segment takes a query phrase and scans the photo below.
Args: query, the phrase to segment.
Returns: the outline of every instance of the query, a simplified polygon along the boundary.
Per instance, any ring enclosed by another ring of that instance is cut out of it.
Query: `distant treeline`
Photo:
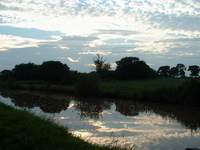
[[[77,71],[72,71],[67,65],[57,61],[46,61],[39,65],[32,63],[21,64],[17,65],[11,70],[5,70],[0,73],[0,89],[18,89],[46,91],[67,93],[83,97],[99,97],[122,98],[137,100],[156,102],[163,103],[168,103],[200,106],[199,97],[200,99],[200,81],[199,79],[200,67],[196,65],[189,66],[188,68],[183,64],[178,64],[174,67],[166,66],[161,66],[157,71],[153,69],[144,61],[136,57],[125,57],[116,62],[116,67],[113,71],[110,64],[106,62],[102,56],[98,55],[94,60],[95,67],[96,70],[89,73],[81,73]],[[149,79],[153,79],[150,88],[146,87],[143,88],[144,84],[140,81],[140,85],[132,82],[130,80],[146,80]],[[164,77],[164,82],[177,82],[177,85],[166,86],[162,81]],[[190,71],[190,77],[185,76],[185,71]],[[157,82],[161,84],[156,88]],[[109,86],[109,81],[112,81],[111,86]],[[127,80],[129,81],[121,81],[119,80]],[[168,79],[170,78],[176,78],[174,79]],[[115,84],[117,82],[120,84]]]
[[[102,56],[99,55],[93,60],[97,70],[89,73],[80,73],[77,71],[71,71],[67,64],[64,64],[58,61],[48,61],[44,62],[40,65],[32,63],[21,64],[17,65],[11,70],[3,70],[0,74],[0,80],[35,80],[51,82],[58,83],[69,83],[78,80],[84,76],[96,75],[103,79],[110,79],[133,80],[137,80],[150,79],[158,77],[162,77],[169,78],[167,77],[178,78],[185,78],[185,74],[186,70],[190,71],[190,77],[195,78],[199,77],[200,67],[196,65],[189,66],[188,68],[183,64],[178,64],[174,67],[166,66],[161,66],[157,71],[153,69],[142,60],[136,57],[125,57],[120,60],[116,62],[117,65],[115,70],[111,70],[111,65],[105,62],[105,60]]]
[[[1,73],[0,78],[3,80],[9,80],[13,79],[18,80],[37,80],[53,82],[64,82],[68,80],[69,80],[70,69],[69,68],[66,64],[62,64],[61,62],[57,61],[48,61],[41,64],[42,65],[37,65],[33,63],[21,64],[17,65],[11,70],[3,70]]]

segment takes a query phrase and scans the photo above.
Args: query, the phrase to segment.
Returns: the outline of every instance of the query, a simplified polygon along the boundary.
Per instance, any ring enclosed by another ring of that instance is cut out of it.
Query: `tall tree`
[[[191,77],[198,77],[199,76],[200,68],[200,67],[196,65],[191,65],[193,66],[189,66],[188,71],[192,72],[190,74]]]
[[[119,78],[120,77],[122,79],[144,79],[153,77],[155,74],[154,70],[149,67],[145,62],[140,60],[139,58],[135,57],[125,57],[115,63],[117,64],[116,72]]]
[[[99,72],[97,73],[102,72],[109,71],[111,69],[111,65],[109,63],[105,63],[105,61],[104,57],[99,54],[97,54],[95,60],[94,58],[95,69],[96,67],[96,72]]]
[[[70,70],[70,68],[65,64],[60,63],[62,62],[56,61],[46,61],[48,62],[43,62],[43,63],[40,67],[40,73],[42,76],[43,80],[49,81],[52,82],[66,82],[69,76]]]
[[[170,76],[173,77],[178,77],[179,73],[177,67],[172,67],[170,70]]]
[[[165,77],[169,77],[170,75],[170,66],[162,66],[158,69],[157,73],[161,76]]]
[[[17,80],[37,80],[38,78],[38,72],[39,66],[33,63],[29,63],[25,64],[22,64],[16,65],[12,71],[13,71],[14,75]]]
[[[186,68],[184,64],[177,64],[176,69],[177,67],[178,72],[178,76],[182,78],[185,77],[185,72],[187,68]]]

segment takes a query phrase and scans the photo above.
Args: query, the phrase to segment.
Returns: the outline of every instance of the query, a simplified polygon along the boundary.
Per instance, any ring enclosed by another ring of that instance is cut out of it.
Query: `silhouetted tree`
[[[169,73],[171,77],[181,77],[181,78],[185,77],[185,74],[186,68],[184,64],[177,64],[176,67],[173,67],[171,68]]]
[[[102,56],[101,57],[98,53],[95,59],[94,58],[94,63],[96,68],[96,72],[100,72],[102,70],[103,66],[103,65],[105,61]]]
[[[43,62],[43,64],[41,65],[37,65],[33,63],[22,64],[16,65],[12,71],[13,72],[13,76],[18,80],[40,80],[52,82],[58,82],[62,83],[67,82],[68,78],[69,80],[70,74],[69,67],[65,64],[60,63],[62,62],[56,61],[46,61],[48,62]],[[5,75],[5,72],[4,73]]]
[[[4,80],[2,81],[12,79],[14,76],[13,71],[7,70],[3,70],[0,74],[0,80]]]
[[[186,76],[185,75],[186,68],[184,64],[177,64],[176,69],[177,67],[178,72],[178,76],[182,78]]]
[[[29,64],[20,64],[15,66],[13,70],[14,75],[17,80],[34,80],[38,79],[38,72],[39,66],[35,64],[31,63],[27,63]]]
[[[48,62],[43,62],[43,63],[40,67],[40,73],[42,76],[43,80],[53,82],[66,82],[69,76],[69,67],[65,64],[60,63],[62,62],[56,61],[46,61]]]
[[[105,62],[105,58],[104,60],[103,56],[100,56],[98,53],[95,59],[94,58],[94,63],[96,68],[96,72],[100,73],[101,72],[105,71],[109,71],[111,68],[110,64],[106,63]]]
[[[190,76],[193,77],[198,77],[199,76],[200,68],[200,67],[196,65],[191,65],[193,66],[189,66],[188,71],[192,72],[191,73]]]
[[[132,61],[135,62],[136,62],[141,60],[137,57],[132,57]]]
[[[157,73],[161,76],[165,77],[169,77],[170,75],[170,66],[162,66],[158,69]]]
[[[178,72],[179,74],[178,69],[177,67],[172,67],[170,70],[170,76],[173,77],[178,77]]]
[[[111,69],[111,65],[109,63],[105,63],[103,67],[103,71],[109,71]]]
[[[122,79],[143,79],[150,78],[155,76],[155,71],[148,66],[144,61],[139,60],[139,58],[135,57],[126,57],[116,62],[117,65],[116,72],[119,78],[120,77]]]

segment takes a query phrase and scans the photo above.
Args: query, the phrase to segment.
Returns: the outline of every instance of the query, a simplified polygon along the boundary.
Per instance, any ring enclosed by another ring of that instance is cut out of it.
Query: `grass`
[[[77,138],[68,133],[65,128],[58,126],[50,121],[42,119],[31,114],[27,112],[15,109],[0,103],[0,116],[1,120],[0,121],[0,149],[3,150],[116,150],[119,148],[111,148],[103,146],[92,145]]]
[[[155,80],[151,80],[129,81],[105,81],[100,84],[102,94],[106,97],[119,98],[137,100],[151,102],[176,104],[181,105],[193,105],[200,106],[200,99],[199,101],[200,93],[199,94],[200,86],[200,80],[196,79],[157,79]]]
[[[100,84],[101,89],[104,94],[107,95],[116,95],[120,97],[129,98],[134,97],[134,95],[139,95],[143,94],[147,92],[154,92],[159,89],[164,88],[170,89],[171,88],[175,88],[181,85],[184,81],[185,80],[175,79],[156,79],[152,80],[143,80],[127,81],[117,80],[109,81],[105,81]]]

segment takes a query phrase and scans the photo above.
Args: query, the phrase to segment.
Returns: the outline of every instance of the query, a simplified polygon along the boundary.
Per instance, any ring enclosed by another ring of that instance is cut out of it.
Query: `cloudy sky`
[[[115,66],[114,62],[125,56],[132,56],[139,57],[144,60],[152,67],[156,69],[160,66],[166,64],[173,66],[181,62],[187,65],[194,64],[200,65],[200,0],[0,0],[0,70],[12,68],[16,64],[29,62],[40,63],[47,60],[58,60],[68,64],[72,68],[83,72],[92,70],[92,61],[97,53],[103,55],[109,63]]]

